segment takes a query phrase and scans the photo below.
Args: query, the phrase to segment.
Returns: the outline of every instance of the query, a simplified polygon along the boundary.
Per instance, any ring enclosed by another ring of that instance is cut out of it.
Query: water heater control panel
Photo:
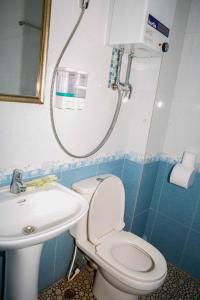
[[[177,0],[114,0],[110,0],[110,6],[107,35],[107,43],[113,47],[122,47],[134,49],[137,56],[141,57],[154,56],[159,56],[168,51],[169,47],[169,42],[171,30],[173,23],[176,8]]]

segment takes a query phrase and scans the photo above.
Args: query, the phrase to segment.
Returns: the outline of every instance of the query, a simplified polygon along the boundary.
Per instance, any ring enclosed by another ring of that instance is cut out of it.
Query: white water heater
[[[177,0],[110,0],[110,7],[107,36],[107,41],[108,45],[118,48],[123,47],[130,49],[134,49],[136,56],[140,57],[157,56],[162,55],[162,53],[168,51],[170,34],[174,18],[176,8]]]

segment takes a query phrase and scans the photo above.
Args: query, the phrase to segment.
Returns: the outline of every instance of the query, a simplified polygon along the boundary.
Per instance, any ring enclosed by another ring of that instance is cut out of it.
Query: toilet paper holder
[[[170,183],[171,183],[184,188],[187,189],[192,186],[197,171],[196,168],[195,163],[196,165],[196,154],[186,151],[185,151],[183,155],[182,161],[174,166],[170,175],[170,180],[169,178]]]

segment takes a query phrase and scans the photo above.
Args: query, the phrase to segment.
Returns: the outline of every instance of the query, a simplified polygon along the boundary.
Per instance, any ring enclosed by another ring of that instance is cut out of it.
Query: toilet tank
[[[110,9],[107,30],[107,44],[113,47],[121,47],[134,49],[135,55],[139,57],[158,56],[162,55],[163,52],[167,51],[167,46],[170,39],[170,35],[176,8],[177,0],[110,0]]]
[[[92,197],[100,183],[106,178],[114,175],[110,174],[104,174],[106,175],[101,175],[90,178],[77,182],[72,185],[72,189],[76,192],[80,194],[90,203]],[[88,240],[88,229],[87,231],[88,216],[89,210],[88,213],[77,223],[70,229],[70,234],[76,239],[81,241]]]

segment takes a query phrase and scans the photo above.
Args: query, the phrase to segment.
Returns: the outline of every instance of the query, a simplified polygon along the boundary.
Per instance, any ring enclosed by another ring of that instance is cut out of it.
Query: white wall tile
[[[135,72],[136,84],[133,83],[134,90],[132,99],[133,103],[132,113],[130,127],[130,133],[128,139],[128,143],[126,149],[127,152],[131,152],[133,151],[140,154],[143,157],[145,157],[146,148],[151,121],[156,92],[161,60],[160,58],[150,58],[148,59],[137,59],[134,65],[133,72]]]
[[[187,24],[187,20],[190,8],[190,1],[186,0],[179,0],[177,3],[177,7],[171,34],[170,44],[170,48],[168,53],[164,57],[161,65],[161,69],[158,83],[158,87],[156,97],[150,131],[149,134],[148,144],[146,148],[146,158],[150,157],[162,152],[166,135],[171,106],[172,104],[177,75],[179,67],[184,40],[184,36],[185,30]]]
[[[117,93],[110,90],[107,87],[111,55],[112,49],[105,45],[105,40],[108,6],[108,0],[92,0],[90,4],[89,8],[86,12],[78,30],[65,54],[60,66],[72,67],[89,72],[89,82],[85,110],[81,112],[56,111],[56,126],[63,142],[69,149],[77,154],[82,154],[92,149],[101,140],[109,126],[112,119],[117,101]],[[13,103],[0,102],[0,133],[1,139],[0,162],[0,169],[12,169],[15,165],[22,168],[25,166],[42,166],[45,161],[55,161],[70,162],[72,159],[65,154],[59,147],[56,142],[50,125],[49,104],[50,83],[53,69],[57,58],[76,21],[80,11],[77,0],[70,1],[62,0],[53,0],[48,57],[46,80],[45,101],[44,105],[21,104]],[[106,145],[97,155],[102,156],[112,154],[124,150],[127,140],[131,111],[131,102],[123,104],[116,127],[111,137]]]
[[[56,126],[63,142],[71,151],[77,154],[81,154],[90,150],[101,140],[109,126],[114,113],[117,99],[117,93],[109,90],[107,86],[111,55],[112,49],[105,45],[105,40],[108,6],[109,2],[105,0],[92,0],[90,5],[73,40],[63,58],[61,66],[71,67],[87,71],[89,75],[89,80],[85,110],[80,112],[56,111]],[[80,13],[77,0],[52,0],[52,11],[46,80],[45,99],[44,105],[40,105],[9,103],[0,102],[0,134],[1,138],[0,169],[12,170],[14,166],[32,168],[45,166],[45,162],[59,162],[66,163],[74,161],[61,150],[55,141],[50,124],[49,103],[50,84],[52,73],[56,60]],[[97,153],[96,157],[115,154],[122,151],[138,153],[141,158],[145,156],[155,97],[160,66],[160,57],[150,59],[138,59],[134,60],[131,76],[131,84],[133,84],[133,94],[131,100],[123,104],[116,127],[106,145]],[[163,84],[164,92],[163,101],[167,103],[170,94],[166,92],[168,88]],[[163,95],[161,91],[160,98]]]
[[[187,33],[198,33],[196,32],[200,33],[200,1],[198,0],[188,0],[188,2],[191,2],[191,12],[188,19],[188,22],[186,30]]]
[[[167,153],[172,157],[180,157],[185,149],[200,154],[200,139],[198,131],[200,127],[200,101],[199,103],[200,95],[199,81],[200,75],[200,61],[199,57],[200,47],[200,34],[186,34],[184,44],[181,60],[174,97],[169,120],[169,125],[165,141],[164,150]]]

